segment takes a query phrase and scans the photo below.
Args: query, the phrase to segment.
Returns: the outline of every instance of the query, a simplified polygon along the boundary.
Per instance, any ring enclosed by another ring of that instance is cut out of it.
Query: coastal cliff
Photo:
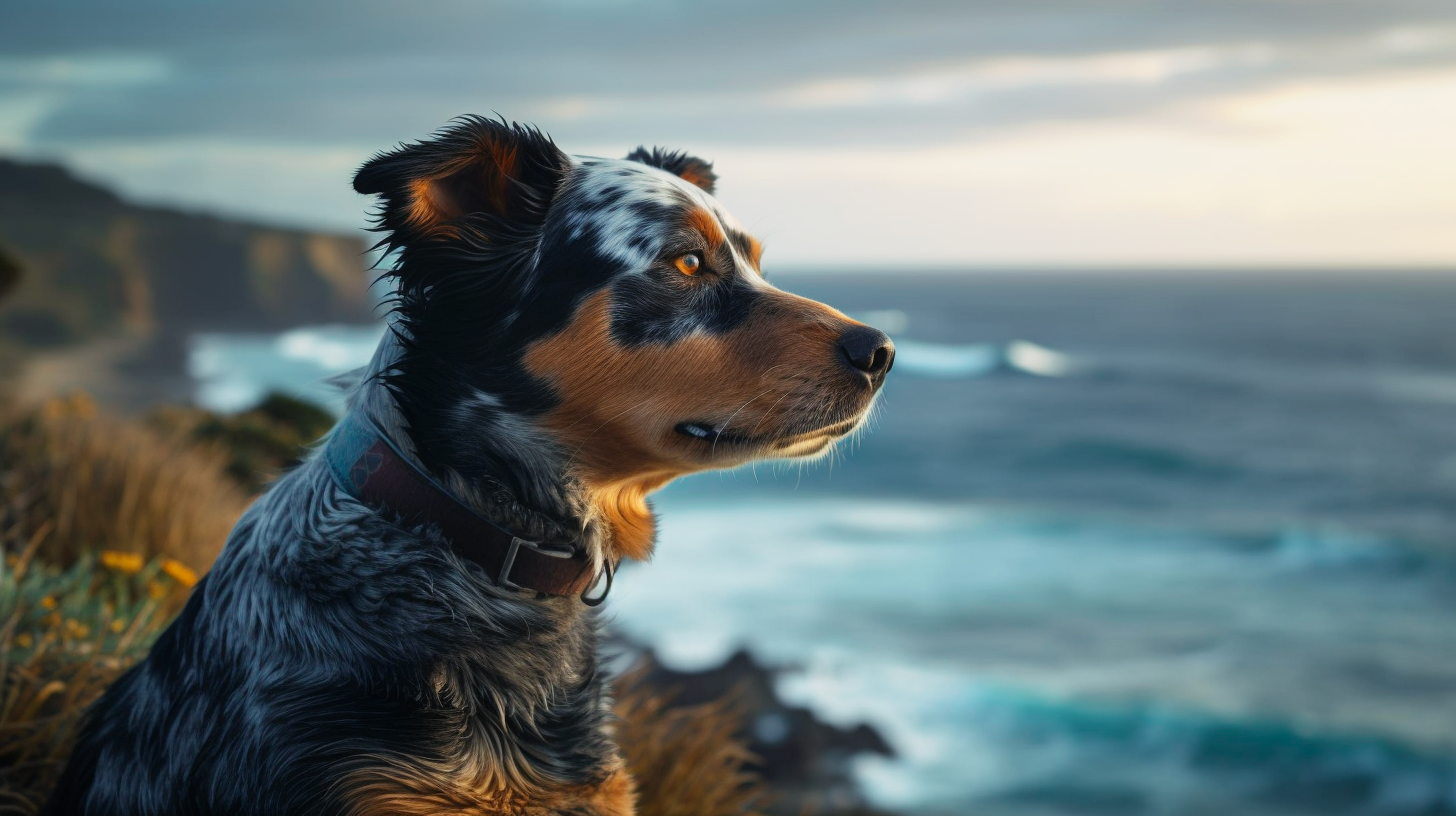
[[[0,308],[0,356],[45,381],[33,387],[38,393],[92,385],[86,380],[103,381],[119,366],[128,366],[129,395],[119,395],[121,403],[144,403],[176,397],[175,388],[147,393],[137,373],[152,371],[151,384],[180,375],[185,338],[198,331],[275,331],[302,324],[368,322],[373,320],[365,242],[359,237],[279,228],[127,202],[103,187],[81,180],[60,166],[0,160],[0,253],[12,257],[19,271],[0,275],[0,289],[8,289]]]

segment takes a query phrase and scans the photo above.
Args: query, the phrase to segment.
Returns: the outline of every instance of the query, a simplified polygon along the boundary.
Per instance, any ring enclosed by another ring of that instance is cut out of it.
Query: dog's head
[[[471,477],[522,478],[501,470],[547,468],[584,486],[612,529],[620,553],[640,558],[651,551],[652,523],[645,495],[675,477],[699,470],[736,466],[754,459],[810,456],[826,450],[862,423],[893,362],[894,348],[887,336],[823,304],[778,290],[762,275],[760,245],[715,201],[712,165],[684,154],[639,149],[623,160],[569,157],[535,129],[474,117],[459,120],[429,140],[377,156],[357,172],[355,190],[382,197],[377,219],[385,247],[394,251],[403,354],[388,379],[425,464]]]

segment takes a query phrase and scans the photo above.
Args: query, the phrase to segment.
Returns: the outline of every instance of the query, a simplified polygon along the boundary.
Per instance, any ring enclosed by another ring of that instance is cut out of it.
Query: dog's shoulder
[[[338,490],[323,468],[307,463],[272,486],[241,519],[213,570],[200,581],[180,616],[160,635],[149,656],[112,685],[90,712],[47,814],[346,814],[367,810],[379,783],[407,769],[418,785],[479,796],[479,788],[466,778],[519,761],[488,748],[528,749],[565,778],[600,779],[606,747],[601,685],[590,670],[550,705],[541,705],[539,687],[516,688],[517,674],[544,685],[591,664],[595,627],[562,627],[538,609],[488,603],[485,596],[498,592],[453,557],[431,533],[373,514]],[[508,740],[481,714],[510,711]],[[532,660],[511,657],[534,632]]]
[[[148,657],[121,676],[87,712],[81,733],[45,813],[55,816],[88,813],[145,813],[165,816],[204,812],[215,792],[206,790],[210,779],[193,773],[226,749],[221,741],[234,739],[235,722],[224,701],[237,689],[224,668],[211,660],[201,665],[187,657],[190,652],[204,648],[209,639],[197,632],[207,600],[209,581],[201,580],[178,618],[160,635]]]

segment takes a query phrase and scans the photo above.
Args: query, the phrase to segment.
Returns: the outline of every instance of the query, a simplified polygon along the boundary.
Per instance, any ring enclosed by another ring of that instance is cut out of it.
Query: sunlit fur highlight
[[[503,212],[508,208],[508,198],[517,160],[516,147],[495,139],[481,138],[478,154],[467,159],[443,164],[431,175],[409,182],[410,199],[406,206],[406,223],[423,234],[458,239],[459,233],[451,224],[467,213],[476,211]]]
[[[716,248],[721,246],[726,242],[727,238],[722,227],[714,216],[705,209],[693,209],[687,216],[687,223],[702,235],[710,248]]]
[[[373,769],[349,776],[340,785],[350,803],[346,816],[436,816],[447,813],[456,816],[553,816],[572,813],[589,813],[593,816],[632,816],[635,812],[636,795],[632,779],[619,761],[599,780],[587,785],[561,786],[534,789],[487,784],[466,785],[453,782],[452,777],[398,759],[382,760]]]
[[[745,235],[745,240],[748,246],[747,255],[747,259],[752,265],[755,270],[761,269],[761,265],[763,252],[763,247],[759,239],[749,235]]]

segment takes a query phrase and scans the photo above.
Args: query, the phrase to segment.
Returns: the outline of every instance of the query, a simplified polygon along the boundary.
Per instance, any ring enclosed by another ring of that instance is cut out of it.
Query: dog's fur
[[[859,425],[881,384],[894,352],[886,337],[821,304],[776,290],[760,274],[759,247],[711,197],[715,177],[708,163],[682,154],[640,150],[625,160],[570,158],[534,129],[474,117],[458,120],[432,139],[377,156],[357,172],[355,190],[380,197],[378,220],[398,291],[390,331],[350,396],[350,411],[363,412],[461,500],[525,538],[585,546],[598,564],[650,555],[655,531],[647,494],[680,474],[764,458],[814,455]],[[406,525],[349,497],[317,456],[276,482],[242,518],[214,567],[146,660],[118,681],[95,706],[47,812],[61,814],[632,814],[634,790],[611,741],[604,686],[595,662],[596,616],[580,600],[499,588],[479,567],[458,557],[434,527]],[[693,275],[678,263],[691,253],[701,262]]]

